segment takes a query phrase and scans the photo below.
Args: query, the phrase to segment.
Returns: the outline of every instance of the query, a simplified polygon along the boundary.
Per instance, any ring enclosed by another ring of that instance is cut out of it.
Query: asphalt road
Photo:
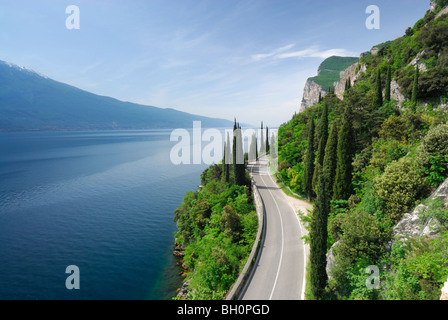
[[[250,169],[266,209],[264,242],[257,262],[249,279],[240,296],[240,300],[304,300],[305,270],[305,264],[307,253],[302,237],[303,233],[294,207],[289,199],[277,185],[273,177],[268,171],[266,158],[262,158],[259,162],[250,165]]]

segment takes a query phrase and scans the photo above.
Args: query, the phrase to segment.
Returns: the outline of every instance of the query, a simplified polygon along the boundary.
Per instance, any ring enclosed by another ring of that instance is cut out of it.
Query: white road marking
[[[281,248],[280,259],[273,287],[270,295],[269,300],[272,300],[272,297],[275,290],[282,263],[283,258],[284,242],[284,233],[283,220],[281,216],[279,207],[275,198],[272,194],[265,182],[262,176],[260,174],[260,177],[272,198],[277,208],[277,212],[279,216],[281,225],[281,240],[282,238],[281,244],[282,242]]]

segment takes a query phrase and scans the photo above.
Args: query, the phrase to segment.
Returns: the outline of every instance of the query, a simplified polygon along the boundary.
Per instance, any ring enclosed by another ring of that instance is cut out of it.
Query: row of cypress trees
[[[233,130],[233,143],[230,143],[230,137],[228,133],[224,148],[224,152],[222,164],[223,178],[227,184],[233,182],[238,185],[247,185],[245,170],[245,163],[243,147],[243,139],[240,124],[235,120]],[[263,142],[260,148],[260,154],[267,154],[270,152],[269,131],[267,126],[265,130],[266,134],[266,139],[263,138],[264,128],[263,121],[261,124],[261,140]],[[253,136],[250,148],[255,151],[255,158],[258,158],[258,148],[256,136]],[[233,181],[231,181],[231,173],[233,170]]]
[[[322,114],[320,120],[320,129],[318,134],[319,144],[316,159],[314,146],[315,132],[315,121],[313,115],[310,115],[308,131],[308,147],[306,155],[303,182],[304,190],[310,200],[316,192],[317,196],[311,222],[310,239],[310,283],[313,296],[318,299],[323,298],[328,278],[326,273],[327,233],[328,216],[331,210],[330,200],[348,200],[353,193],[352,178],[353,169],[352,164],[355,153],[355,146],[356,138],[353,126],[353,109],[350,104],[346,104],[341,123],[334,121],[329,131],[328,114],[328,100],[322,100]],[[375,93],[372,104],[374,110],[380,109],[385,102],[391,101],[391,66],[387,67],[386,84],[383,98],[383,92],[380,69],[377,71],[375,87]],[[417,104],[418,81],[419,71],[417,67],[414,79],[414,87],[411,101],[413,106]],[[346,84],[346,90],[352,88],[349,79]]]
[[[326,266],[327,239],[328,235],[327,230],[328,218],[330,211],[330,201],[340,199],[348,200],[352,192],[352,161],[354,154],[354,132],[352,122],[352,109],[350,105],[346,106],[340,129],[335,121],[328,135],[328,105],[324,101],[322,115],[320,121],[319,144],[317,152],[317,159],[314,159],[314,130],[315,126],[313,116],[310,120],[308,148],[306,157],[304,177],[304,186],[309,198],[313,195],[313,175],[317,185],[316,192],[317,196],[311,224],[310,239],[310,261],[311,265],[310,276],[310,281],[312,293],[316,298],[322,298],[327,281]]]

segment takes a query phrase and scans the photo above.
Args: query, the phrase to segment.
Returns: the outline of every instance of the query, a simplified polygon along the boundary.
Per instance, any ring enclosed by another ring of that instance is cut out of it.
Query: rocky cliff
[[[303,112],[303,111],[319,102],[319,95],[320,93],[323,98],[328,92],[327,91],[323,89],[323,87],[312,80],[308,79],[305,85],[303,92],[303,97],[301,105],[299,112]]]
[[[339,92],[345,88],[345,79],[349,77],[353,78],[357,66],[353,67],[353,66],[359,59],[355,57],[343,57],[333,56],[324,60],[319,67],[317,76],[308,79],[303,90],[303,97],[300,109],[300,113],[319,102],[319,94],[323,97],[328,93],[328,89],[337,85]]]
[[[391,248],[396,239],[408,240],[415,237],[422,236],[432,237],[440,233],[438,226],[438,222],[434,219],[429,219],[428,221],[422,220],[421,213],[428,208],[425,201],[414,209],[414,211],[405,214],[398,224],[394,228],[392,234],[392,240],[387,244],[387,249]],[[444,201],[446,207],[448,204],[448,179],[437,188],[437,189],[427,200],[437,197]]]

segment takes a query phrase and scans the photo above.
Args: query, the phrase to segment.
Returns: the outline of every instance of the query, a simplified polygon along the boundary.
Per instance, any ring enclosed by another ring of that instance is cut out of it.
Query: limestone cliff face
[[[438,226],[438,221],[431,219],[428,221],[422,221],[420,213],[428,207],[423,203],[417,206],[413,212],[405,214],[402,219],[394,228],[392,234],[392,240],[387,244],[387,249],[390,249],[397,238],[407,240],[419,236],[426,236],[431,237],[440,233]],[[448,204],[448,179],[446,179],[429,198],[429,199],[437,197],[444,201],[446,207]]]
[[[403,101],[407,100],[406,99],[406,97],[402,94],[401,89],[398,83],[394,78],[391,82],[391,98],[396,101],[398,102],[398,106],[401,106]]]
[[[323,98],[327,93],[327,91],[323,89],[320,85],[309,79],[308,79],[305,85],[303,93],[303,97],[301,105],[299,112],[303,112],[303,111],[319,102],[319,95],[320,93]]]
[[[359,62],[355,62],[346,69],[340,72],[339,76],[339,80],[333,84],[335,94],[339,99],[343,100],[343,94],[345,90],[346,82],[349,78],[352,86],[353,86],[360,76],[365,73],[366,69],[366,64],[359,65]],[[308,79],[305,85],[303,93],[303,97],[301,105],[299,112],[302,112],[308,108],[318,103],[320,93],[323,98],[329,92],[322,87],[322,86],[310,79]],[[318,75],[320,74],[321,70],[318,70]]]
[[[340,80],[334,84],[334,92],[337,97],[342,100],[343,100],[343,94],[345,90],[346,81],[350,79],[351,86],[353,86],[360,76],[365,73],[366,69],[366,65],[365,64],[359,65],[359,62],[356,62],[345,70],[340,73]]]
[[[437,1],[435,0],[431,0],[430,3],[430,11],[432,11],[432,12],[436,10],[437,8]]]

